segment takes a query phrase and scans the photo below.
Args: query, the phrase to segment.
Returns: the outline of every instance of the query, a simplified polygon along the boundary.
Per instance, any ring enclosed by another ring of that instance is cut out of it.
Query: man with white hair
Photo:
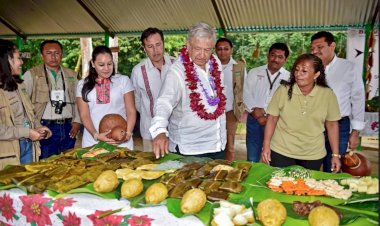
[[[212,53],[216,37],[215,29],[205,23],[201,22],[191,26],[185,46],[180,50],[179,57],[169,70],[167,74],[154,109],[154,117],[150,128],[150,132],[153,138],[153,150],[157,158],[164,156],[168,151],[177,153],[183,155],[189,155],[201,157],[209,157],[215,159],[225,159],[224,152],[226,141],[226,124],[225,111],[226,99],[223,89],[223,74],[221,71],[221,63]]]

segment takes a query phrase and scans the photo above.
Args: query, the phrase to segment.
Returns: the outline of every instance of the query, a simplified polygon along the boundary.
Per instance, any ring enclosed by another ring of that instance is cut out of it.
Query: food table
[[[219,201],[208,201],[201,211],[192,216],[181,213],[180,204],[181,200],[177,198],[168,198],[158,205],[144,204],[143,200],[144,194],[140,197],[130,199],[120,198],[120,186],[113,192],[101,194],[94,191],[93,182],[77,188],[60,193],[49,190],[34,194],[25,192],[25,187],[17,186],[22,182],[5,185],[0,185],[0,225],[107,225],[194,225],[202,225],[209,224],[213,218],[213,210],[219,206]],[[291,195],[274,191],[268,188],[267,184],[274,172],[280,170],[261,163],[249,163],[245,161],[237,161],[230,165],[236,167],[242,162],[250,165],[249,172],[241,183],[243,191],[229,194],[228,201],[254,209],[256,221],[253,225],[260,225],[256,215],[257,204],[265,199],[272,198],[281,202],[287,210],[286,220],[283,225],[287,226],[294,225],[308,225],[306,217],[296,215],[292,209],[293,201],[312,202],[318,200],[334,207],[343,213],[342,223],[353,226],[376,225],[378,216],[378,195],[368,195],[356,194],[347,200],[323,196]],[[330,174],[311,170],[311,177],[320,180],[325,179],[338,180],[352,177],[346,174]],[[164,158],[170,159],[166,163],[174,159],[178,159],[178,155],[170,154]],[[144,180],[144,186],[150,186],[154,181]],[[38,164],[32,165],[31,169],[43,169]],[[0,181],[4,181],[4,173],[0,172]],[[158,177],[158,181],[164,181]]]

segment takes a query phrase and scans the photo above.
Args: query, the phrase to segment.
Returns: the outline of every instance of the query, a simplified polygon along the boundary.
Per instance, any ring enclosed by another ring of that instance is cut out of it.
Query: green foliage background
[[[304,33],[297,32],[293,33],[241,33],[229,34],[227,37],[233,42],[234,48],[233,58],[237,59],[242,57],[246,60],[247,66],[247,71],[253,68],[266,64],[266,57],[269,47],[276,42],[284,42],[289,46],[291,53],[285,66],[289,70],[294,62],[298,55],[309,52],[310,38],[313,33]],[[118,45],[119,43],[118,68],[118,72],[125,75],[130,75],[133,67],[146,57],[142,47],[138,36],[119,36]],[[80,54],[80,40],[79,39],[59,39],[64,48],[64,56],[62,62],[63,66],[73,69],[76,67]],[[28,40],[23,43],[22,51],[31,52],[31,59],[24,59],[23,72],[34,66],[42,63],[39,50],[39,45],[44,40]],[[178,56],[178,51],[185,43],[186,39],[186,35],[165,35],[165,49],[167,54],[174,56]],[[345,58],[346,54],[346,44],[347,36],[346,32],[331,32],[335,35],[337,46],[336,52],[339,56]],[[103,38],[92,38],[93,46],[105,44]],[[252,55],[258,44],[259,46],[258,50],[259,54],[257,58],[253,58]]]

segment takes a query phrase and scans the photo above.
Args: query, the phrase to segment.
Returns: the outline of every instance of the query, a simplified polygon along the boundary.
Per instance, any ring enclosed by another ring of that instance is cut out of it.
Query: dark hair
[[[144,46],[144,40],[150,36],[154,34],[158,34],[157,33],[161,36],[161,38],[164,43],[164,37],[163,33],[160,29],[156,28],[148,27],[150,28],[145,29],[141,35],[140,40],[143,46]]]
[[[215,47],[216,49],[216,45],[217,46],[219,42],[225,42],[229,43],[230,47],[233,48],[233,44],[232,43],[229,39],[225,38],[219,38],[216,42]]]
[[[325,31],[321,31],[319,32],[315,33],[317,34],[312,35],[311,40],[312,41],[314,41],[316,39],[325,38],[325,40],[328,44],[330,46],[332,42],[335,42],[333,34],[329,32]]]
[[[312,54],[306,53],[308,54],[303,54],[298,57],[294,63],[291,70],[289,81],[286,85],[290,86],[288,93],[289,101],[292,97],[293,87],[296,82],[295,75],[294,76],[297,65],[305,61],[310,61],[312,62],[315,73],[320,72],[320,74],[316,80],[315,84],[320,86],[323,87],[329,87],[327,84],[325,71],[324,66],[321,59],[318,57]]]
[[[112,53],[109,47],[105,46],[99,46],[95,47],[92,53],[92,58],[90,62],[89,63],[89,72],[88,76],[84,79],[84,83],[82,89],[82,97],[85,102],[89,102],[87,96],[95,86],[96,82],[96,79],[98,75],[95,68],[92,66],[91,61],[95,63],[96,57],[100,54],[109,54],[112,58]],[[115,73],[115,67],[113,67],[113,71],[110,77],[111,78]]]
[[[274,49],[282,50],[285,52],[285,56],[287,59],[290,53],[288,46],[284,43],[274,43],[269,49],[268,53],[269,53]]]
[[[11,66],[9,62],[9,59],[13,59],[13,55],[17,49],[15,45],[15,44],[10,41],[2,39],[0,39],[0,88],[7,91],[16,91],[18,86],[17,83],[22,83],[23,80],[17,75],[13,75]]]
[[[47,40],[43,41],[40,45],[40,52],[42,55],[44,47],[46,44],[55,44],[59,45],[60,48],[63,53],[63,48],[61,43],[59,41],[55,40]]]

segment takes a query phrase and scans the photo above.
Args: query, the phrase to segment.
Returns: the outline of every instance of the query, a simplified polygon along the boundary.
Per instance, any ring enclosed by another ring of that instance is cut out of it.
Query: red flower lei
[[[190,90],[191,91],[189,95],[190,101],[190,106],[192,111],[196,112],[199,117],[206,120],[214,120],[224,113],[225,109],[226,102],[226,98],[222,91],[223,91],[223,87],[221,85],[221,77],[220,79],[221,72],[219,71],[218,64],[212,54],[210,58],[212,68],[211,75],[214,79],[216,93],[220,100],[214,112],[210,113],[205,110],[205,105],[201,103],[200,93],[197,92],[198,84],[197,86],[196,72],[194,67],[194,63],[190,59],[186,46],[179,51],[183,64],[185,68],[186,79],[187,85]]]

